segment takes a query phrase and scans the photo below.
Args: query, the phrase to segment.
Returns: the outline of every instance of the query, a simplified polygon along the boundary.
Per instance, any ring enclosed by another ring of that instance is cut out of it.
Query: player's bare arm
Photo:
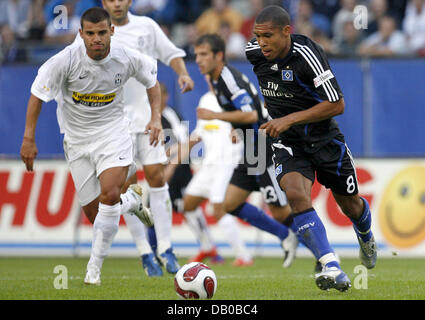
[[[186,160],[189,156],[191,149],[198,143],[202,141],[202,138],[198,135],[196,133],[192,133],[189,138],[188,142],[175,144],[170,147],[166,152],[168,157],[169,157],[169,162],[179,164]]]
[[[192,133],[189,138],[189,142],[175,144],[170,147],[166,152],[169,159],[167,164],[164,169],[164,173],[165,181],[169,182],[173,176],[178,166],[189,158],[191,149],[192,150],[193,146],[202,141],[201,137],[195,133]]]
[[[147,93],[149,101],[151,108],[151,118],[150,122],[146,125],[146,133],[149,132],[150,136],[150,144],[156,146],[159,142],[163,140],[163,133],[161,121],[161,106],[160,108],[161,98],[160,88],[158,80],[155,85],[151,88],[147,89]]]
[[[188,92],[194,89],[194,82],[188,73],[183,58],[179,57],[175,57],[177,58],[172,59],[170,63],[171,68],[175,71],[178,76],[178,83],[182,93]]]
[[[324,101],[306,110],[301,111],[292,113],[284,117],[278,118],[267,122],[260,126],[260,129],[266,130],[266,133],[272,137],[276,137],[282,132],[286,131],[291,127],[298,124],[303,124],[317,122],[334,117],[343,113],[344,112],[345,104],[344,99],[340,99],[340,100],[336,102]]]
[[[256,110],[246,112],[238,110],[234,111],[216,112],[207,109],[199,108],[197,110],[197,115],[198,119],[208,120],[212,120],[216,119],[229,122],[236,123],[247,124],[254,123],[258,121],[258,114]]]
[[[33,163],[38,153],[38,150],[35,141],[35,132],[38,119],[39,115],[41,111],[43,101],[31,94],[28,104],[27,109],[25,129],[22,143],[20,152],[22,161],[25,163],[27,171],[33,171]]]

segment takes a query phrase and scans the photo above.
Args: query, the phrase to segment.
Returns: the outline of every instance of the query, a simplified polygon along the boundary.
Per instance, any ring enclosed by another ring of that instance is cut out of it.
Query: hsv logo
[[[309,223],[302,225],[304,226],[299,227],[297,231],[298,233],[308,228],[313,227],[314,227],[315,223],[316,222],[311,222]]]
[[[282,80],[285,81],[293,81],[293,71],[291,70],[283,70],[282,73]]]

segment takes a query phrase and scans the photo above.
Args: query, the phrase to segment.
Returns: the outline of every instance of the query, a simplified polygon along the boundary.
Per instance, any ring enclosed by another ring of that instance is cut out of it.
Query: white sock
[[[116,234],[118,230],[119,224],[121,207],[120,203],[111,206],[99,202],[99,209],[93,225],[93,236],[91,253],[90,258],[88,264],[94,264],[101,270],[103,262],[108,253],[109,249]]]
[[[130,194],[130,189],[128,189],[126,193],[120,195],[121,209],[121,214],[129,213],[130,209],[136,204],[136,200],[132,194]]]
[[[150,208],[153,216],[154,222],[154,226],[157,239],[157,250],[158,254],[161,254],[171,247],[171,240],[172,218],[172,208],[171,201],[168,189],[169,189],[168,184],[166,184],[162,187],[158,188],[150,188],[149,197]]]
[[[212,250],[215,246],[214,242],[211,235],[204,215],[201,209],[199,207],[193,211],[185,212],[184,216],[188,225],[194,234],[200,245],[201,250],[208,251]]]
[[[337,262],[338,264],[338,261],[335,254],[332,252],[327,254],[326,254],[319,258],[319,262],[324,266],[329,263],[332,262]]]
[[[229,214],[225,214],[218,222],[219,226],[224,233],[227,239],[235,253],[235,258],[240,258],[246,261],[252,259],[251,255],[246,247],[244,242],[240,236],[239,227],[238,227],[236,218]]]
[[[125,220],[127,226],[136,244],[137,249],[140,255],[148,254],[152,252],[152,250],[147,238],[146,228],[144,224],[140,220],[137,216],[128,213],[124,213],[123,216]]]

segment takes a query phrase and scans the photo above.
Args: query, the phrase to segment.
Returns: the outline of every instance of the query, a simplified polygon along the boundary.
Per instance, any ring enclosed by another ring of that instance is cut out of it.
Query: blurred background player
[[[168,154],[175,151],[170,150],[175,148],[177,154],[178,146],[190,143],[189,138],[189,130],[182,120],[180,115],[171,107],[167,105],[168,99],[168,91],[166,86],[160,82],[161,94],[162,125],[164,129],[165,143],[165,147]],[[164,168],[165,180],[168,182],[171,201],[173,210],[177,213],[184,214],[183,195],[193,175],[192,172],[189,155],[185,153],[185,161],[174,161],[175,153]],[[185,215],[186,221],[201,244],[209,243],[210,236],[202,210],[199,207],[199,210],[194,211],[193,214]],[[153,228],[149,228],[148,236],[151,247],[155,251],[157,240]],[[216,253],[213,255],[209,251],[209,255],[213,261],[219,263],[224,259]],[[198,224],[200,220],[206,227],[201,229],[205,232],[200,235]],[[191,146],[195,145],[192,142]]]
[[[260,229],[276,235],[280,239],[284,252],[284,267],[289,267],[294,259],[298,241],[294,233],[283,224],[268,216],[267,213],[246,201],[251,192],[260,190],[274,217],[284,220],[289,215],[291,210],[287,203],[285,195],[279,187],[274,175],[274,170],[271,155],[270,143],[265,139],[261,142],[258,135],[258,127],[266,121],[260,99],[253,84],[251,84],[246,76],[225,62],[225,44],[222,38],[216,34],[207,34],[199,37],[195,44],[196,61],[202,74],[209,75],[218,102],[224,111],[220,113],[205,109],[197,109],[198,119],[211,120],[215,119],[230,122],[234,128],[239,130],[240,138],[244,140],[244,157],[234,172],[226,192],[223,214],[227,212],[240,218]],[[253,157],[257,157],[257,163],[250,163]]]
[[[139,216],[144,212],[142,203],[140,186],[131,185],[127,192],[120,196],[126,180],[135,170],[135,164],[133,160],[133,147],[128,126],[128,120],[124,117],[123,86],[130,77],[134,77],[146,87],[152,113],[152,117],[147,126],[150,131],[150,143],[157,144],[162,130],[160,119],[160,89],[156,78],[157,66],[153,59],[136,51],[127,49],[116,44],[111,45],[111,37],[114,31],[109,15],[104,9],[98,7],[87,10],[82,16],[80,34],[84,43],[79,45],[68,46],[41,66],[31,88],[31,94],[28,106],[24,136],[21,148],[21,157],[28,171],[32,171],[37,149],[35,142],[35,130],[42,103],[55,99],[58,104],[57,116],[61,131],[64,135],[64,150],[80,203],[87,217],[93,224],[93,237],[91,254],[84,283],[100,285],[100,271],[114,237],[118,230],[120,214],[131,212]],[[152,217],[146,216],[145,223],[152,224]],[[104,81],[111,78],[115,81]]]
[[[201,262],[208,257],[214,264],[223,261],[217,250],[215,243],[208,228],[206,219],[200,207],[201,203],[207,199],[213,207],[213,213],[222,232],[223,231],[233,250],[236,258],[232,265],[239,266],[253,265],[253,261],[251,256],[240,236],[236,218],[223,212],[223,203],[226,189],[235,168],[239,162],[243,148],[243,144],[240,140],[232,142],[232,127],[230,123],[219,120],[206,120],[198,119],[196,128],[192,133],[187,146],[181,145],[174,149],[175,153],[171,154],[171,158],[180,151],[179,162],[183,162],[182,155],[188,155],[193,146],[202,141],[203,142],[202,151],[203,155],[202,162],[185,190],[183,210],[185,218],[200,244],[200,252],[195,256],[189,259],[189,262],[197,261]],[[216,112],[222,111],[213,92],[212,87],[207,79],[211,91],[208,92],[201,97],[198,107]]]
[[[131,121],[130,128],[134,145],[135,158],[143,167],[145,178],[149,185],[149,201],[155,224],[154,226],[157,240],[156,256],[169,273],[175,274],[180,267],[173,251],[171,242],[172,212],[171,201],[164,173],[164,164],[167,160],[164,147],[161,143],[152,147],[149,143],[149,137],[146,126],[151,116],[145,87],[136,81],[129,81],[126,85],[124,91],[124,99],[126,115]],[[167,37],[155,21],[147,17],[133,15],[128,11],[133,1],[129,0],[103,0],[102,5],[109,12],[115,31],[112,41],[141,52],[171,67],[178,76],[178,83],[183,93],[193,89],[194,84],[188,73],[183,59],[185,52],[174,45]],[[148,276],[157,276],[162,274],[149,243],[146,242],[146,229],[138,220],[131,216],[125,214],[125,221],[135,241],[142,260],[143,267]],[[137,177],[135,173],[129,180],[127,185],[137,183]]]
[[[165,147],[169,155],[172,153],[164,171],[166,180],[169,185],[170,197],[172,201],[172,206],[174,211],[184,215],[185,220],[200,244],[202,248],[206,249],[206,256],[210,257],[212,262],[216,263],[220,263],[224,261],[222,257],[218,254],[209,231],[204,214],[200,207],[192,212],[185,213],[183,195],[187,187],[193,176],[189,154],[190,150],[198,141],[189,138],[189,130],[182,120],[180,115],[172,108],[167,105],[168,97],[168,91],[165,85],[161,83],[161,97],[162,125],[164,129],[165,137]],[[150,243],[153,250],[155,249],[157,240],[154,232],[149,228],[148,234]],[[176,159],[179,150],[186,150],[188,152],[180,154],[180,159]],[[184,157],[184,161],[182,161],[181,157]],[[215,248],[210,250],[207,248]]]

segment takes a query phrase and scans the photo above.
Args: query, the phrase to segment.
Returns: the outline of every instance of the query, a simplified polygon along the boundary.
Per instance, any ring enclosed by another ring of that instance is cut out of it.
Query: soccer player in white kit
[[[80,34],[85,44],[69,46],[45,62],[40,68],[31,88],[31,94],[28,104],[25,129],[21,150],[21,157],[29,171],[33,171],[33,163],[37,153],[35,138],[36,125],[43,103],[55,99],[57,103],[57,117],[61,132],[64,133],[64,151],[77,192],[79,201],[86,215],[93,224],[93,237],[91,254],[84,282],[88,284],[100,284],[100,270],[118,229],[120,214],[131,212],[141,217],[147,225],[153,225],[153,220],[148,211],[143,209],[140,187],[136,185],[129,188],[126,193],[120,195],[128,176],[135,172],[135,164],[133,160],[133,146],[128,126],[128,122],[124,115],[123,87],[129,78],[133,77],[147,88],[152,114],[150,122],[146,126],[150,133],[149,138],[152,144],[158,144],[162,130],[160,110],[160,89],[156,78],[157,68],[155,61],[149,57],[135,50],[110,43],[114,31],[109,14],[104,9],[96,7],[88,10],[82,15]]]
[[[236,258],[233,264],[237,266],[244,266],[251,265],[253,261],[251,256],[240,236],[236,218],[228,214],[224,214],[223,203],[226,191],[234,170],[240,161],[243,150],[243,145],[241,141],[231,142],[232,125],[228,122],[217,120],[206,120],[198,119],[196,128],[192,133],[190,147],[196,142],[203,141],[204,155],[201,166],[196,173],[185,190],[184,201],[184,214],[187,221],[196,234],[201,246],[200,252],[189,261],[201,261],[207,257],[214,258],[217,254],[217,250],[206,226],[202,212],[196,211],[201,203],[207,198],[212,205],[214,216],[217,220],[220,228],[224,233],[235,254]],[[209,91],[201,97],[198,108],[208,109],[214,112],[221,112],[222,110],[213,92]]]
[[[167,161],[164,146],[160,144],[154,146],[149,143],[149,136],[145,134],[151,114],[145,86],[139,82],[130,79],[125,86],[124,90],[125,112],[130,121],[130,128],[134,145],[134,158],[143,166],[144,174],[149,186],[149,201],[154,220],[154,225],[157,241],[157,256],[168,272],[174,274],[180,267],[172,249],[171,239],[172,219],[172,209],[168,187],[164,175],[164,165]],[[133,15],[128,11],[133,1],[129,0],[103,0],[102,5],[110,15],[115,32],[111,42],[137,50],[171,67],[178,76],[178,82],[182,92],[186,92],[193,89],[194,84],[188,73],[183,59],[185,52],[174,45],[163,32],[155,21],[147,17]],[[162,271],[147,239],[145,228],[138,219],[130,215],[124,215],[125,220],[135,242],[142,261],[143,267],[148,276],[162,276]],[[134,184],[138,182],[135,173],[126,184]],[[77,35],[76,42],[80,41]]]

